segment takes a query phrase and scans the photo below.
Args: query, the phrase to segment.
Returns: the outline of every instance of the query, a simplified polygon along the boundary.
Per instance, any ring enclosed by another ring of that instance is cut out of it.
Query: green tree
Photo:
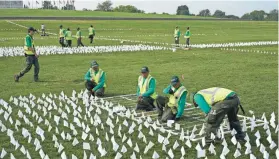
[[[250,13],[247,13],[245,14],[240,18],[246,20],[251,20],[251,18]]]
[[[46,0],[48,1],[43,1],[42,5],[42,9],[58,9],[58,7],[51,4],[51,1]]]
[[[265,19],[265,20],[274,21],[278,21],[278,10],[276,9],[272,10],[271,10]]]
[[[109,0],[107,0],[102,3],[98,3],[97,8],[98,11],[107,11],[105,12],[109,11],[112,11],[113,10],[112,6],[112,2]]]
[[[264,20],[266,14],[263,10],[257,11],[259,10],[255,10],[251,12],[250,15],[250,16],[252,20],[260,21]]]
[[[203,9],[205,10],[201,10],[198,15],[199,16],[205,16],[206,17],[211,16],[210,10],[208,9]]]
[[[113,11],[118,12],[122,12],[137,13],[144,13],[144,11],[142,10],[137,9],[135,6],[129,5],[123,6],[125,5],[121,5],[113,9]]]
[[[178,6],[176,13],[176,15],[189,15],[190,14],[189,9],[187,5],[180,5],[182,6]]]
[[[224,18],[225,16],[225,12],[224,12],[220,10],[216,10],[213,15],[215,17],[220,18]]]
[[[67,3],[66,5],[62,7],[62,10],[75,10],[75,6],[72,4]]]

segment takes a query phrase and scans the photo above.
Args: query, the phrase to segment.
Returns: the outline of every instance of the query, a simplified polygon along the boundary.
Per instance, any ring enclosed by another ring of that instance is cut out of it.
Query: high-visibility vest
[[[64,33],[64,29],[60,29],[59,32],[59,37],[65,37]]]
[[[140,94],[144,94],[147,90],[148,92],[150,80],[154,78],[150,75],[148,75],[148,77],[144,80],[145,79],[141,76],[139,76],[138,81],[138,86],[140,89]],[[150,96],[152,99],[156,99],[157,95],[157,94],[154,90],[154,93]]]
[[[79,31],[81,30],[77,31],[76,36],[76,38],[81,38],[81,34],[80,36],[81,31]]]
[[[25,44],[24,48],[25,54],[30,55],[34,55],[34,52],[29,50],[27,46],[26,38],[29,37],[31,38],[32,48],[34,48],[34,44],[33,37],[28,34],[25,39]]]
[[[216,103],[220,101],[223,101],[229,94],[233,92],[233,91],[228,89],[216,87],[211,87],[213,88],[210,88],[198,91],[197,94],[198,94],[202,95],[207,103],[211,106]]]
[[[99,84],[100,78],[101,78],[104,73],[105,75],[105,72],[101,69],[100,68],[98,72],[95,76],[95,72],[91,67],[89,70],[90,72],[90,76],[94,79],[94,83],[95,81],[98,85]],[[104,87],[106,87],[106,83],[105,82]]]
[[[175,29],[174,32],[174,37],[179,37],[180,36],[179,33],[180,32],[179,29]]]
[[[175,94],[170,95],[168,104],[167,104],[172,110],[175,115],[177,110],[178,109],[173,109],[178,107],[178,103],[183,93],[187,91],[187,90],[184,86],[180,86],[174,93]],[[176,89],[173,87],[170,88],[174,91]]]
[[[66,40],[72,40],[72,32],[71,31],[67,31],[66,36]]]
[[[93,35],[94,33],[94,28],[90,27],[89,29],[88,27],[89,33],[89,35]]]
[[[190,36],[190,32],[191,31],[187,30],[184,37],[186,38],[190,38],[191,34]]]

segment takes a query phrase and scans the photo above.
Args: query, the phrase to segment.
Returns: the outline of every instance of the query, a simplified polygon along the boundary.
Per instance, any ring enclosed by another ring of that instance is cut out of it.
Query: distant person
[[[85,87],[86,87],[88,91],[88,95],[91,96],[91,95],[100,97],[104,96],[104,94],[106,86],[106,74],[103,70],[99,68],[99,64],[95,61],[92,61],[91,63],[91,67],[85,75],[85,81],[86,79]]]
[[[179,41],[180,35],[180,31],[178,26],[177,25],[174,31],[174,35],[176,47],[179,47]]]
[[[94,39],[95,34],[95,30],[92,24],[88,29],[89,30],[89,34],[90,44],[92,44]]]
[[[66,39],[64,39],[66,31],[65,28],[64,30],[62,25],[60,25],[59,29],[60,27],[59,34],[59,42],[63,48],[64,47],[66,46],[64,40]]]
[[[65,36],[67,43],[67,47],[71,47],[72,43],[72,31],[71,33],[70,28],[68,28],[66,32]]]
[[[45,36],[45,25],[43,23],[41,26],[42,36]]]
[[[14,76],[15,83],[16,82],[18,82],[21,77],[28,72],[29,72],[32,67],[33,64],[34,66],[34,81],[37,82],[38,82],[39,78],[38,80],[39,69],[38,54],[36,52],[34,44],[34,40],[33,36],[36,31],[37,30],[32,27],[31,26],[28,30],[28,33],[26,37],[25,38],[25,42],[24,49],[26,60],[26,67],[18,74]]]
[[[191,35],[189,27],[187,27],[187,30],[184,36],[186,39],[186,44],[185,48],[189,48],[190,46],[190,37]]]
[[[80,28],[78,26],[76,35],[77,41],[77,47],[81,46],[85,47],[84,46],[81,40],[82,40]]]

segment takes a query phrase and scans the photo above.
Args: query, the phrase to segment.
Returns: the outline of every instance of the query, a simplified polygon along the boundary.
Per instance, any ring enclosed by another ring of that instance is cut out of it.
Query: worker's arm
[[[91,77],[90,72],[89,70],[85,75],[84,79],[88,81],[91,81]]]
[[[63,33],[65,37],[66,35],[66,30],[64,28]]]
[[[186,90],[185,92],[182,93],[184,94],[182,94],[180,99],[178,103],[178,108],[176,116],[176,118],[180,118],[183,114],[186,102],[187,92]]]
[[[178,37],[180,37],[180,33],[181,34],[179,30],[178,32]]]
[[[163,90],[164,95],[165,94],[169,94],[169,90],[171,89],[171,85],[168,86],[168,87]]]
[[[156,82],[154,78],[152,78],[151,80],[150,78],[149,86],[148,90],[143,94],[141,95],[144,97],[148,97],[152,95],[155,91],[156,87]]]
[[[104,87],[106,77],[106,73],[104,72],[101,77],[99,81],[99,82],[96,87],[94,87],[93,91],[96,91],[101,88]]]
[[[137,91],[136,95],[139,96],[140,94],[140,89],[138,85],[137,87]]]
[[[196,94],[194,97],[194,99],[199,108],[206,114],[208,114],[209,113],[211,109],[207,102],[205,100],[203,96],[199,94]]]

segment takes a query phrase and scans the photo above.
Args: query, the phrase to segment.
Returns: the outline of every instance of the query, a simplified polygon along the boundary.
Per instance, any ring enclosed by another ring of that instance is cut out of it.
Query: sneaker
[[[39,79],[34,79],[34,82],[39,82]]]
[[[15,82],[19,82],[19,76],[18,75],[14,75],[14,78]]]

